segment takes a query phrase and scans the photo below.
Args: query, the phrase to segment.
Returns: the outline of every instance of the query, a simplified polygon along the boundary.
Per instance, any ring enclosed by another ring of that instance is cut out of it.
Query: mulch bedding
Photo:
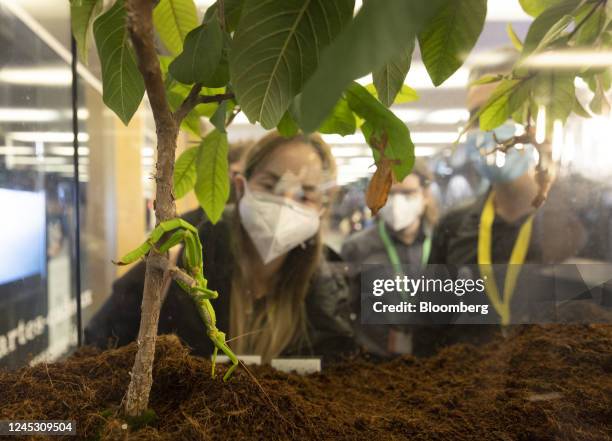
[[[12,372],[0,371],[0,419],[76,419],[79,439],[120,440],[251,440],[328,439],[341,440],[612,440],[612,325],[517,326],[507,338],[500,337],[485,346],[455,345],[425,360],[408,357],[377,363],[361,358],[355,358],[327,368],[322,373],[305,376],[277,372],[268,367],[251,367],[252,376],[241,366],[229,383],[223,383],[220,375],[211,379],[209,360],[191,356],[175,336],[162,336],[158,341],[150,406],[158,416],[152,424],[138,429],[127,428],[117,412],[125,392],[135,352],[135,345],[101,352],[86,347],[64,362],[27,368]]]

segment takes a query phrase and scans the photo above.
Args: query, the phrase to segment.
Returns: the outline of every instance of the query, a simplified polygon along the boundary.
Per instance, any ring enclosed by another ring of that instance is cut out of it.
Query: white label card
[[[276,369],[287,373],[291,372],[295,372],[302,375],[313,373],[321,371],[321,358],[309,358],[305,359],[297,358],[280,358],[271,360],[271,366]]]

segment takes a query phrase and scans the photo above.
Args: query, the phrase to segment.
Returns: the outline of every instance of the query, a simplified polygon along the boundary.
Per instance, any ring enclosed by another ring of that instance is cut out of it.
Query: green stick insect
[[[125,265],[132,263],[145,256],[151,248],[155,247],[165,234],[174,231],[167,240],[156,250],[163,255],[173,247],[184,242],[183,265],[188,275],[196,282],[193,286],[175,278],[175,280],[182,289],[189,294],[196,305],[199,313],[207,329],[207,334],[214,345],[212,360],[212,377],[215,378],[215,366],[217,354],[219,349],[231,360],[232,365],[225,373],[223,380],[227,381],[238,365],[238,360],[236,356],[226,343],[226,334],[220,331],[216,326],[216,316],[210,300],[218,297],[218,292],[207,288],[207,280],[203,274],[202,248],[197,229],[183,219],[175,218],[161,223],[154,229],[148,239],[139,247],[123,256],[116,264]]]

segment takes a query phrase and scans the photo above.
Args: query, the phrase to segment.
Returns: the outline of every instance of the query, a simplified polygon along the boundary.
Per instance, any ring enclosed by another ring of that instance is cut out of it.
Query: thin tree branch
[[[166,98],[165,89],[154,41],[154,30],[152,16],[154,4],[151,0],[129,0],[126,5],[130,35],[138,60],[138,66],[144,80],[145,86],[155,121],[157,130],[172,130],[177,131],[177,127],[172,117],[172,113]]]
[[[155,33],[153,23],[153,11],[154,3],[150,0],[129,0],[126,5],[128,18],[128,26],[131,38],[138,60],[138,66],[144,80],[145,86],[153,114],[156,128],[157,138],[156,191],[155,206],[156,218],[159,223],[176,217],[176,211],[172,189],[172,178],[174,167],[176,144],[179,126],[175,120],[166,97],[165,88],[155,45]]]
[[[194,287],[198,285],[197,281],[188,274],[179,268],[175,265],[168,259],[164,257],[165,258],[160,259],[155,262],[156,267],[161,270],[165,272],[167,271],[173,279],[181,282],[185,284],[190,287]]]
[[[505,153],[511,148],[515,147],[518,144],[531,144],[538,148],[540,147],[540,143],[535,140],[535,136],[531,132],[526,132],[525,134],[517,136],[512,136],[511,138],[504,140],[499,140],[495,133],[493,133],[493,138],[496,144],[496,148],[485,153],[486,155],[491,154],[497,151],[501,151]]]
[[[202,83],[197,83],[193,85],[193,86],[188,95],[174,114],[174,119],[179,126],[181,122],[198,103],[199,94],[202,88]]]
[[[181,105],[174,114],[175,121],[180,125],[180,123],[198,104],[215,103],[220,103],[223,101],[233,99],[235,94],[231,93],[228,93],[212,95],[199,95],[199,94],[203,86],[199,83],[195,83],[190,92]]]
[[[223,101],[232,99],[236,96],[232,93],[226,93],[222,94],[210,95],[205,95],[199,96],[198,103],[199,104],[208,103],[212,103],[216,102],[219,103]]]
[[[508,152],[510,148],[514,148],[518,144],[531,144],[539,151],[539,161],[536,167],[535,179],[538,189],[537,193],[532,201],[532,207],[539,208],[546,200],[554,179],[554,170],[551,157],[551,152],[546,143],[538,143],[530,127],[525,134],[518,136],[514,136],[506,140],[499,140],[495,134],[493,134],[494,140],[497,144],[495,148],[484,153],[485,156],[500,151],[504,153]]]

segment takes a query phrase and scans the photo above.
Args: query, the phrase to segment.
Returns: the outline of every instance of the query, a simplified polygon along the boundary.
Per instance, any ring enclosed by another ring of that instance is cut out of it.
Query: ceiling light
[[[370,149],[368,147],[358,146],[336,146],[332,148],[332,153],[334,157],[339,158],[353,157],[360,156],[364,156],[370,153]]]
[[[457,133],[453,131],[454,132],[415,132],[411,133],[411,138],[414,143],[437,144],[449,144],[454,142],[457,138]]]
[[[36,152],[34,147],[20,146],[0,146],[0,155],[9,155],[13,156],[24,155],[32,155]]]
[[[465,67],[461,67],[441,85],[437,87],[434,86],[424,65],[422,62],[413,62],[406,78],[405,83],[414,89],[435,89],[466,88],[469,82],[469,70]]]
[[[72,74],[70,69],[67,67],[40,66],[42,67],[10,67],[0,69],[0,82],[15,84],[47,86],[67,86],[71,84],[72,80]]]
[[[18,156],[11,159],[11,164],[16,165],[42,165],[40,166],[55,165],[68,164],[68,159],[61,157],[45,157],[43,158],[35,156]],[[72,167],[72,165],[69,166]]]
[[[9,132],[6,136],[12,140],[26,142],[73,142],[73,132],[66,131],[68,132]],[[82,132],[78,134],[78,141],[85,142],[89,140],[89,134]]]
[[[610,67],[612,64],[612,51],[582,50],[566,50],[562,51],[550,51],[537,54],[528,57],[523,63],[524,66],[532,68],[565,68],[589,66],[590,67]]]
[[[60,119],[60,114],[57,110],[45,109],[15,108],[0,108],[0,122],[43,122],[54,121]]]
[[[485,50],[481,51],[475,51],[471,53],[466,61],[466,65],[470,67],[482,67],[502,65],[510,62],[514,59],[516,52],[507,50]]]
[[[49,154],[61,156],[73,156],[74,152],[74,148],[71,146],[56,146],[48,148],[48,152]],[[89,148],[81,145],[78,149],[79,156],[85,156],[89,155]]]
[[[353,157],[348,160],[348,166],[353,167],[359,168],[361,170],[365,170],[370,167],[374,165],[375,163],[372,157]]]
[[[437,87],[434,86],[424,65],[421,61],[413,61],[404,83],[414,89],[433,89],[466,88],[469,82],[469,70],[465,67],[461,67],[441,85]],[[360,84],[365,86],[373,82],[371,73],[356,80]]]
[[[401,120],[406,123],[414,123],[422,121],[423,117],[425,116],[425,112],[421,110],[414,109],[408,108],[392,108],[393,113]]]
[[[420,157],[426,157],[434,155],[439,149],[435,147],[431,146],[418,146],[416,147],[415,148],[415,156]]]
[[[448,108],[450,109],[445,109],[434,111],[430,113],[425,117],[424,121],[428,123],[435,124],[457,124],[465,122],[468,120],[470,115],[468,110],[463,108]]]

